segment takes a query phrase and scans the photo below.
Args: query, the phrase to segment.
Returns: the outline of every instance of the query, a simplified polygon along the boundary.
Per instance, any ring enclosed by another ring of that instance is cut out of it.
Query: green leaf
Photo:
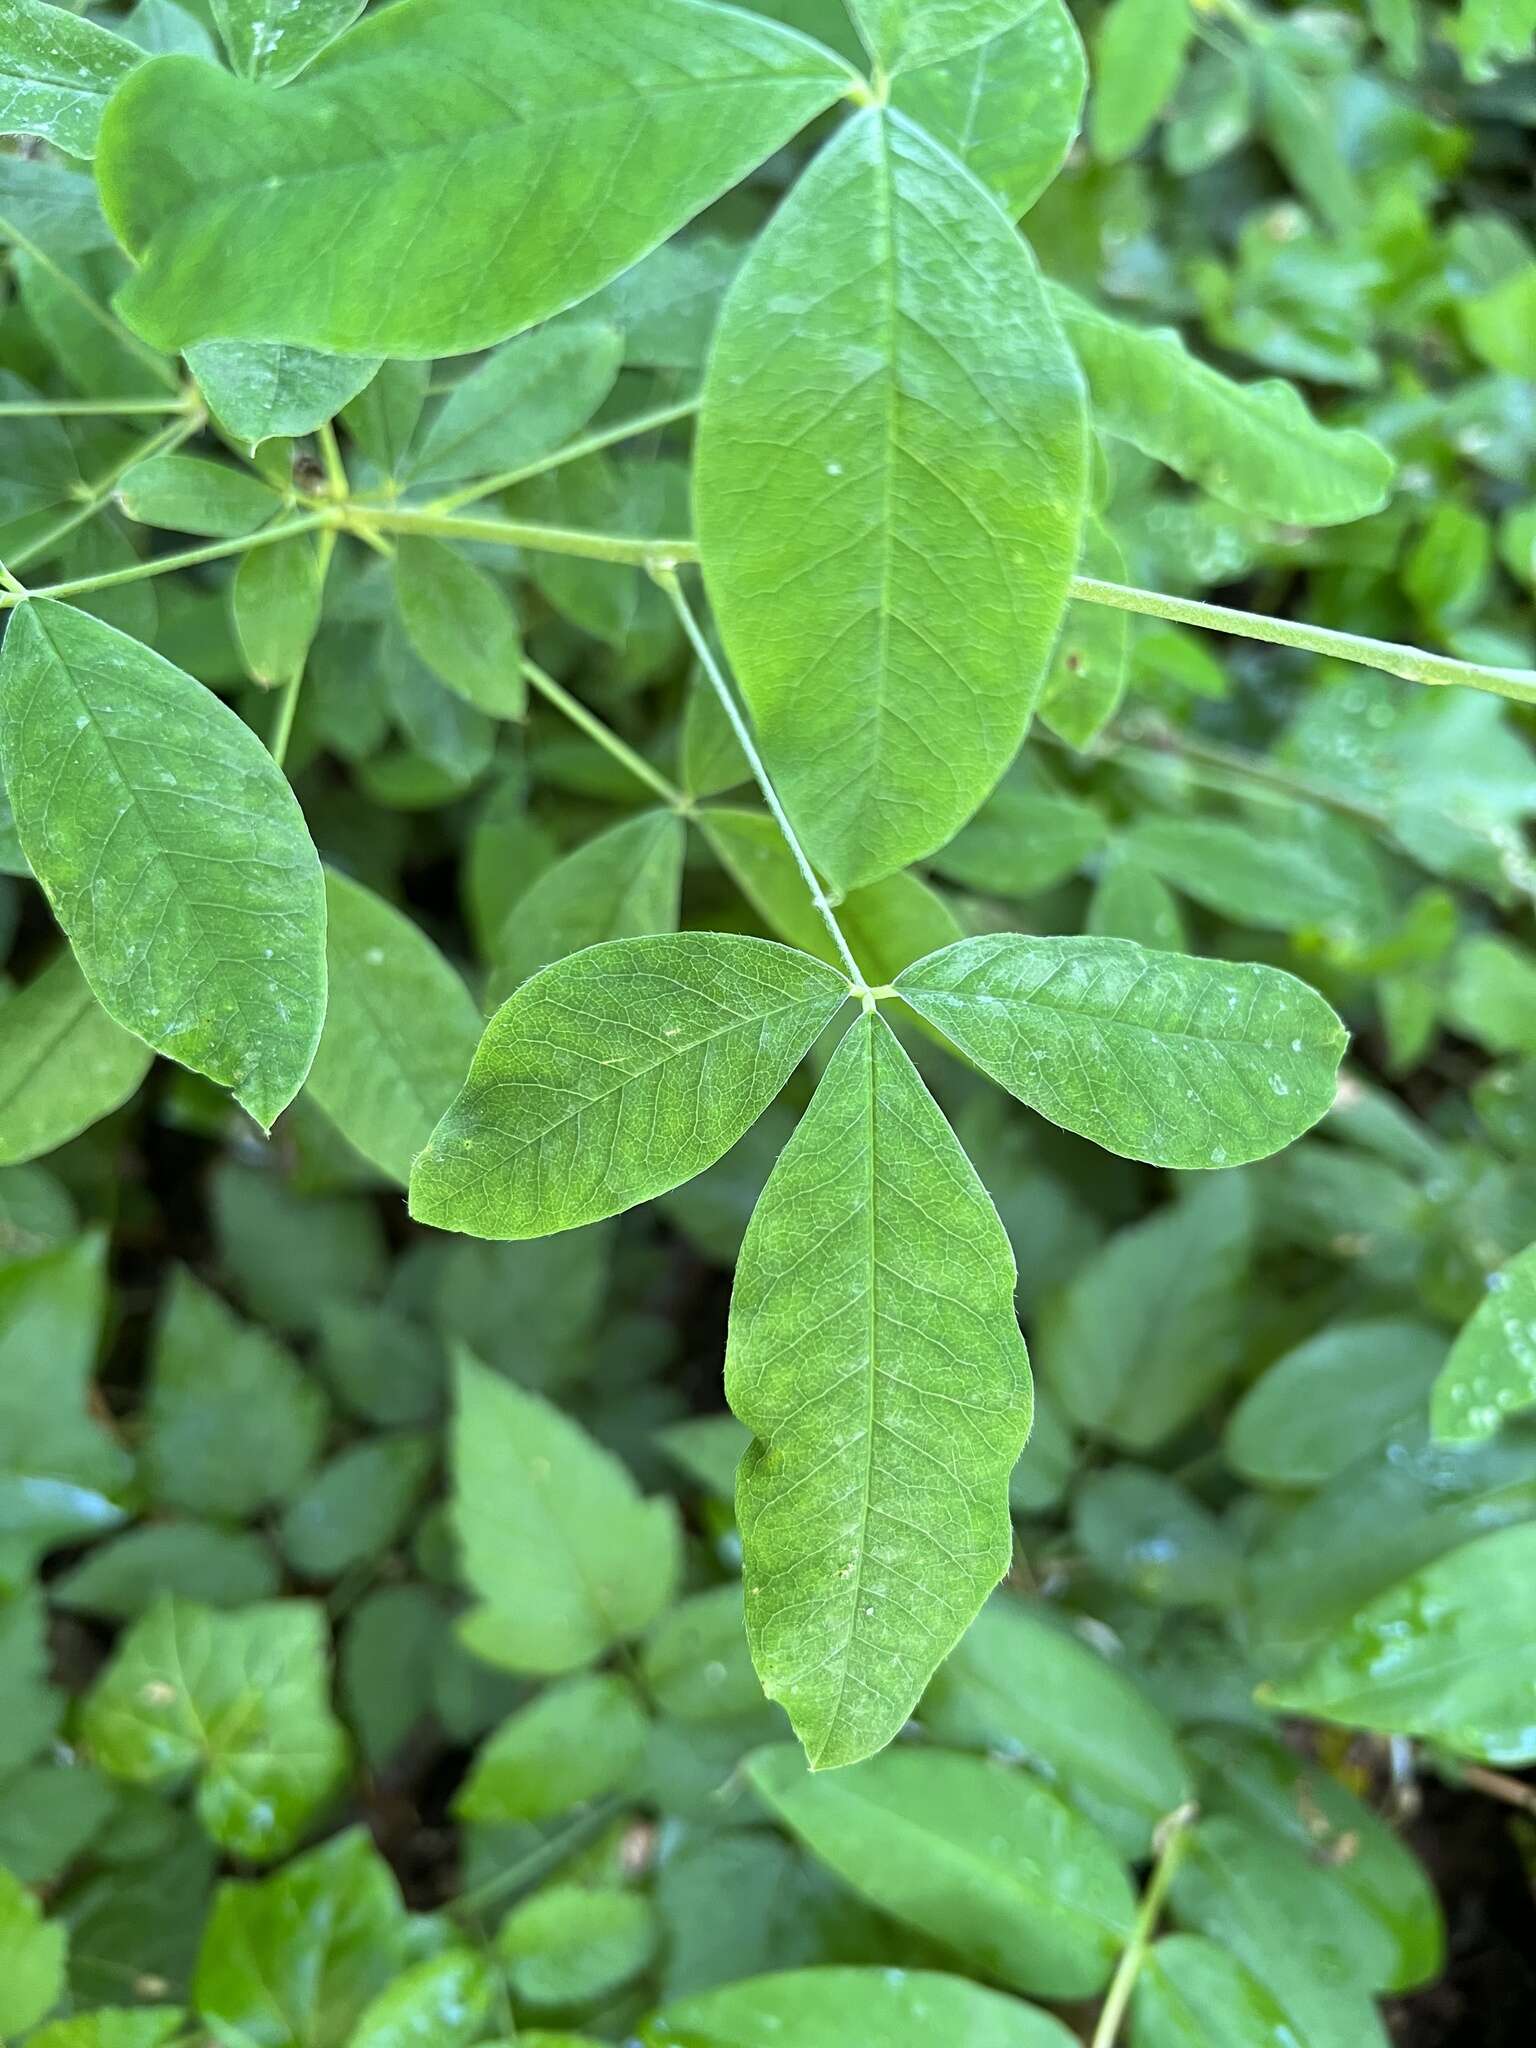
[[[82,1562],[50,1585],[50,1598],[65,1609],[127,1621],[139,1617],[163,1592],[213,1607],[235,1608],[272,1597],[278,1589],[278,1571],[271,1553],[258,1535],[195,1522],[156,1522],[126,1532],[92,1549]]]
[[[47,1609],[39,1589],[26,1583],[18,1589],[0,1591],[0,1649],[5,1655],[0,1671],[0,1699],[6,1714],[0,1739],[0,1781],[39,1754],[57,1729],[64,1704],[63,1694],[47,1682],[50,1663]]]
[[[1000,1595],[986,1606],[934,1677],[919,1711],[922,1722],[941,1743],[1015,1759],[1043,1776],[1066,1801],[1102,1830],[1124,1856],[1145,1858],[1158,1822],[1192,1796],[1191,1774],[1162,1715],[1121,1672],[1042,1608]]]
[[[876,64],[886,74],[896,73],[951,58],[1016,26],[1021,16],[1029,11],[1031,0],[848,0],[859,33]]]
[[[570,1882],[547,1887],[515,1908],[503,1922],[494,1945],[516,1995],[533,2007],[558,2008],[591,2003],[617,1990],[646,1967],[657,1941],[655,1909],[648,1897],[631,1891],[589,1890]]]
[[[1303,2037],[1296,2033],[1290,2016],[1268,1987],[1214,1942],[1201,1936],[1172,1934],[1154,1944],[1138,1977],[1131,2010],[1131,2048],[1292,2048],[1329,2048],[1329,2038],[1310,2031]]]
[[[496,941],[496,967],[490,990],[493,999],[509,996],[537,971],[600,942],[674,932],[678,923],[686,835],[680,819],[673,812],[656,810],[628,820],[596,835],[549,867],[517,898]]]
[[[8,1871],[0,1868],[0,1950],[7,1962],[6,1976],[0,1984],[0,2037],[19,2037],[44,2018],[64,1993],[68,1935],[63,1923],[44,1921],[42,1904]]]
[[[371,2001],[398,1977],[404,1962],[407,1918],[393,1875],[363,1828],[354,1828],[293,1861],[264,1882],[223,1882],[218,1889],[198,1960],[191,1996],[199,2014],[221,2040],[252,2044],[252,2048],[343,2048]]]
[[[1109,606],[1076,603],[1069,606],[1039,703],[1040,716],[1047,727],[1079,752],[1086,752],[1122,704],[1128,681],[1131,647],[1130,616]],[[1124,584],[1128,579],[1127,564],[1119,546],[1100,520],[1090,518],[1085,527],[1080,572]]]
[[[287,1495],[305,1475],[319,1450],[326,1413],[323,1395],[267,1330],[242,1324],[222,1300],[184,1270],[174,1272],[153,1346],[144,1449],[145,1478],[157,1503],[197,1514],[238,1520]]]
[[[320,1469],[287,1504],[277,1533],[281,1551],[294,1572],[308,1580],[333,1580],[357,1566],[378,1561],[399,1540],[422,1494],[434,1462],[434,1438],[421,1432],[378,1436],[345,1449]]]
[[[307,1088],[351,1145],[405,1186],[412,1162],[463,1083],[478,1042],[480,1024],[475,1006],[461,979],[417,925],[362,884],[330,869],[326,874],[329,1001],[325,1026]]]
[[[1237,1602],[1239,1557],[1234,1541],[1217,1517],[1175,1480],[1162,1473],[1128,1464],[1086,1474],[1073,1496],[1072,1527],[1086,1561],[1109,1582],[1126,1587],[1150,1605],[1230,1608]]]
[[[623,1677],[606,1673],[576,1678],[551,1688],[502,1724],[483,1746],[454,1801],[454,1811],[463,1821],[500,1824],[547,1819],[626,1785],[644,1754],[649,1724],[632,1687]]]
[[[454,1443],[455,1515],[467,1581],[483,1603],[463,1624],[464,1639],[477,1654],[512,1669],[546,1674],[575,1670],[642,1631],[671,1598],[679,1565],[679,1529],[671,1502],[641,1499],[625,1469],[572,1421],[539,1397],[511,1385],[465,1356],[461,1362]]]
[[[1043,1785],[1022,1773],[964,1755],[895,1749],[840,1776],[813,1775],[793,1747],[760,1750],[748,1766],[752,1784],[782,1822],[824,1862],[882,1911],[938,1941],[973,1969],[1019,1991],[1064,1999],[1089,1997],[1102,1988],[1129,1933],[1135,1903],[1124,1867],[1106,1840]]]
[[[766,814],[718,807],[699,814],[699,824],[710,844],[749,901],[779,937],[835,966],[840,959],[777,824]],[[946,903],[916,875],[904,872],[844,895],[837,905],[837,918],[856,960],[874,985],[888,983],[908,963],[960,936],[961,927]]]
[[[1123,848],[1115,847],[1102,864],[1089,907],[1087,929],[1092,936],[1128,939],[1147,947],[1174,952],[1187,952],[1188,940],[1177,898],[1156,875]]]
[[[1536,1053],[1536,955],[1516,941],[1480,933],[1460,943],[1453,955],[1445,1000],[1447,1022],[1490,1052]]]
[[[464,1087],[411,1171],[411,1212],[417,1220],[483,1237],[530,1238],[608,1217],[678,1185],[717,1160],[763,1112],[848,994],[847,981],[811,958],[767,941],[737,936],[686,933],[615,941],[555,963],[527,981],[490,1022]]]
[[[1077,135],[1086,86],[1086,60],[1076,27],[1063,0],[1025,0],[1007,11],[1017,18],[959,54],[901,72],[893,82],[891,102],[952,152],[993,192],[1012,219],[1023,215],[1057,175]]]
[[[452,1948],[416,1963],[383,1989],[366,2008],[349,2040],[349,2048],[417,2048],[425,2040],[437,2048],[456,2048],[481,2035],[498,1987],[489,1959],[466,1948]]]
[[[1334,1012],[1309,986],[1274,968],[1150,951],[1126,940],[993,934],[961,941],[907,970],[895,983],[904,999],[1010,1093],[1052,1121],[1113,1151],[1163,1166],[1192,1169],[1244,1163],[1276,1152],[1316,1122],[1331,1107],[1346,1036]]]
[[[377,356],[338,356],[276,343],[210,340],[187,349],[186,360],[209,408],[229,436],[253,449],[273,437],[298,437],[314,431],[365,392],[381,366]]]
[[[36,598],[13,614],[0,655],[0,760],[23,848],[73,946],[88,983],[110,1017],[157,1049],[228,1087],[263,1127],[269,1127],[304,1082],[319,1037],[325,999],[323,879],[298,803],[268,753],[235,713],[168,661],[84,613]]]
[[[87,985],[72,955],[65,949],[23,989],[0,1005],[0,1164],[27,1161],[53,1150],[131,1099],[152,1062],[149,1048],[106,1016]]]
[[[427,397],[431,373],[430,363],[386,361],[360,394],[343,408],[342,421],[361,450],[389,477],[397,475],[403,467]]]
[[[446,483],[513,470],[561,447],[584,427],[612,389],[624,357],[624,336],[607,321],[578,317],[552,325],[508,342],[454,387],[421,439],[409,465],[414,483]]]
[[[754,17],[700,0],[588,0],[577,40],[557,0],[509,11],[495,0],[404,0],[403,7],[365,19],[280,97],[186,57],[145,63],[115,100],[101,137],[100,182],[107,218],[139,266],[118,301],[144,337],[172,351],[207,337],[289,342],[332,351],[422,357],[482,349],[576,302],[636,261],[752,170],[847,90],[851,74],[812,43]],[[612,204],[614,166],[625,164],[623,205]],[[401,236],[401,222],[430,223],[431,232]]]
[[[931,2048],[940,2040],[975,2048],[1069,2048],[1075,2037],[1050,2015],[976,1984],[928,1970],[821,1968],[781,1972],[727,1985],[669,2003],[640,2032],[646,2048],[665,2048],[684,2040],[698,2048],[826,2048],[829,2043],[858,2042],[861,2048]]]
[[[1178,84],[1195,23],[1187,0],[1113,0],[1100,20],[1093,51],[1093,90],[1089,107],[1089,134],[1095,156],[1102,163],[1113,163],[1131,154],[1145,139]]]
[[[1429,1390],[1446,1358],[1445,1336],[1426,1325],[1406,1320],[1383,1318],[1333,1324],[1276,1360],[1242,1398],[1226,1424],[1224,1451],[1233,1468],[1255,1482],[1275,1487],[1314,1488],[1329,1482],[1365,1449],[1386,1439],[1396,1427],[1422,1412]]]
[[[884,1020],[866,1014],[848,1030],[754,1211],[735,1278],[726,1367],[727,1398],[755,1437],[737,1476],[748,1633],[765,1693],[782,1704],[815,1767],[853,1763],[889,1742],[1010,1561],[1007,1478],[1027,1435],[1032,1411],[1028,1362],[1013,1307],[1014,1259],[988,1194]]]
[[[527,691],[522,671],[521,631],[513,607],[502,586],[451,547],[434,539],[406,538],[399,543],[396,561],[396,591],[402,624],[412,647],[429,668],[459,696],[495,718],[518,719],[525,713]]]
[[[90,158],[95,152],[99,126],[106,102],[120,81],[143,60],[134,45],[91,20],[82,19],[64,7],[33,0],[0,0],[0,132],[41,137],[73,157]]]
[[[1423,1737],[1464,1756],[1516,1767],[1536,1761],[1536,1734],[1530,1703],[1529,1647],[1536,1617],[1536,1524],[1495,1531],[1446,1554],[1369,1601],[1328,1640],[1301,1674],[1265,1691],[1267,1700],[1281,1709],[1377,1731]]]
[[[1142,818],[1122,840],[1131,856],[1195,901],[1232,921],[1286,933],[1319,928],[1341,944],[1364,944],[1391,918],[1379,851],[1359,826],[1303,805],[1265,805],[1261,820]]]
[[[1103,312],[1061,284],[1049,286],[1050,302],[1087,377],[1096,429],[1129,443],[1220,499],[1258,517],[1300,525],[1329,525],[1363,518],[1384,505],[1396,471],[1390,455],[1362,432],[1319,425],[1292,384],[1276,379],[1245,385],[1236,383],[1190,353],[1175,329],[1140,327]]]
[[[202,457],[168,453],[141,461],[126,473],[116,491],[117,501],[129,518],[144,524],[220,539],[248,535],[271,520],[282,507],[282,500],[266,483],[248,471]]]
[[[126,2009],[99,2009],[52,2022],[29,2037],[28,2048],[164,2048],[165,2043],[185,2030],[186,2014],[175,2006]]]
[[[1010,772],[971,822],[933,857],[931,864],[945,878],[981,893],[1028,899],[1063,881],[1109,842],[1109,827],[1100,809],[1080,800],[1041,789],[1027,771]]]
[[[313,539],[305,534],[251,550],[240,562],[231,589],[233,623],[244,661],[254,681],[266,687],[295,684],[303,673],[309,650],[320,623],[323,581],[319,558]]]
[[[1243,1353],[1244,1295],[1253,1231],[1252,1198],[1240,1176],[1221,1175],[1113,1238],[1078,1269],[1049,1319],[1037,1347],[1040,1362],[1062,1405],[1075,1422],[1134,1452],[1151,1449],[1183,1427],[1224,1383]]]
[[[366,5],[366,0],[304,0],[297,7],[292,0],[211,0],[211,10],[235,73],[276,87],[288,83],[350,26]]]
[[[1487,1293],[1459,1334],[1433,1387],[1430,1422],[1436,1439],[1450,1444],[1483,1441],[1496,1431],[1505,1416],[1536,1405],[1536,1247],[1530,1247],[1486,1279]],[[7,1011],[0,1009],[0,1040]]]
[[[249,1861],[269,1861],[290,1851],[343,1783],[349,1754],[346,1739],[328,1704],[328,1631],[323,1608],[298,1599],[256,1604],[226,1615],[166,1596],[129,1630],[81,1708],[81,1737],[101,1769],[132,1784],[158,1785],[197,1775],[196,1812],[213,1841]]]
[[[873,881],[942,846],[984,798],[1017,748],[1048,661],[1076,560],[1087,466],[1081,379],[1056,326],[1027,248],[971,175],[903,116],[873,108],[855,117],[817,157],[759,239],[728,296],[706,380],[696,473],[698,531],[709,591],[770,765],[816,865],[840,890]]]

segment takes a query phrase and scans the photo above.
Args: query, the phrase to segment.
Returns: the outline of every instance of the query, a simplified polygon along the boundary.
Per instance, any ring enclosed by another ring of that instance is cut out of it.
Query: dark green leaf
[[[434,674],[467,701],[495,718],[517,719],[523,715],[527,693],[521,665],[521,635],[516,615],[503,587],[449,546],[433,539],[405,538],[399,544],[396,563],[397,595],[402,623],[413,648]]]
[[[1275,1361],[1238,1404],[1226,1427],[1225,1450],[1230,1463],[1247,1477],[1270,1486],[1308,1488],[1326,1484],[1367,1447],[1383,1440],[1399,1425],[1422,1412],[1431,1383],[1446,1360],[1445,1337],[1424,1324],[1386,1318],[1334,1324]]]
[[[585,425],[613,387],[625,352],[619,329],[600,320],[577,318],[552,325],[507,343],[456,385],[424,434],[409,466],[415,483],[442,483],[509,471],[561,447]]]
[[[492,998],[509,996],[538,970],[600,942],[675,931],[678,921],[685,839],[682,823],[672,812],[652,811],[609,828],[544,870],[516,900],[497,939]]]

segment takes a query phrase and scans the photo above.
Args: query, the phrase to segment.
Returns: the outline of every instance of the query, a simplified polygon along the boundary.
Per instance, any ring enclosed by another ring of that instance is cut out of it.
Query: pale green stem
[[[283,688],[279,698],[278,711],[273,734],[268,747],[276,766],[281,768],[284,764],[295,721],[303,673],[302,669]]]
[[[693,557],[692,543],[605,534],[503,520],[456,517],[421,508],[381,508],[353,505],[349,522],[381,532],[486,542],[645,568],[659,558],[678,559],[679,547]]]
[[[177,374],[170,364],[135,335],[102,306],[46,252],[4,215],[0,215],[0,238],[9,241],[50,274],[58,286],[72,296],[85,312],[142,362],[159,381],[166,383],[174,390],[179,388]]]
[[[19,600],[24,599],[30,594],[24,585],[2,565],[0,565],[0,586],[12,593]]]
[[[1197,1817],[1197,1809],[1191,1802],[1165,1817],[1155,1833],[1156,1861],[1143,1892],[1130,1940],[1122,1953],[1097,2020],[1089,2048],[1112,2048],[1154,1937],[1166,1895],[1188,1845],[1188,1828]]]
[[[1536,703],[1536,671],[1486,666],[1348,632],[1129,587],[1092,578],[1073,577],[1070,588],[1071,599],[1332,657],[1373,668],[1402,679],[1433,686],[1463,685],[1527,703]]]
[[[723,709],[767,805],[794,860],[812,900],[854,985],[854,993],[865,999],[866,1007],[873,1007],[873,995],[840,926],[831,903],[813,869],[762,760],[742,712],[684,594],[674,568],[657,562],[651,566],[650,574],[670,600],[703,671]]]
[[[534,689],[629,772],[680,813],[686,813],[692,808],[688,797],[535,663],[525,657],[521,671]]]
[[[698,410],[700,400],[696,394],[595,431],[541,458],[481,480],[433,500],[425,509],[444,514],[622,442],[688,418]]]
[[[166,415],[191,410],[183,401],[153,397],[111,400],[62,400],[14,401],[0,402],[0,418],[49,417],[135,417],[145,415]]]
[[[338,500],[348,499],[350,489],[349,482],[332,422],[324,422],[317,431],[317,438],[331,495]]]
[[[147,559],[123,569],[40,587],[29,592],[0,594],[0,610],[21,603],[27,596],[65,599],[94,591],[158,576],[246,552],[292,536],[334,524],[332,512],[314,512],[276,523],[244,536],[212,542],[199,547]]]
[[[1391,830],[1391,821],[1383,810],[1288,772],[1267,760],[1160,724],[1141,729],[1120,730],[1111,728],[1092,749],[1092,757],[1107,758],[1130,752],[1158,756],[1175,755],[1196,767],[1216,770],[1227,779],[1225,785],[1213,778],[1213,786],[1250,785],[1279,799],[1316,805],[1378,830]],[[1066,746],[1041,729],[1034,735],[1050,744]]]
[[[9,566],[16,570],[48,554],[56,545],[103,508],[121,477],[139,462],[173,450],[198,431],[202,423],[201,413],[188,413],[117,461],[110,469],[86,487],[82,503],[12,556]]]

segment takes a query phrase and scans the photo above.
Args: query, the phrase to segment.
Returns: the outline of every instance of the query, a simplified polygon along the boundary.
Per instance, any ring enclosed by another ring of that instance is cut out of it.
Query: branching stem
[[[699,400],[695,394],[638,416],[608,425],[524,465],[485,478],[433,500],[426,509],[438,513],[449,513],[530,479],[636,437],[685,419],[697,411]]]
[[[685,814],[692,810],[688,797],[535,663],[525,657],[521,669],[529,684],[573,724],[605,750],[618,763],[680,813]]]

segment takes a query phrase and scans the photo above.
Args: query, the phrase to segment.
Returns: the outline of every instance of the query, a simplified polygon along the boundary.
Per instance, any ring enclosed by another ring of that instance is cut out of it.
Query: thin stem
[[[543,457],[476,482],[431,501],[428,510],[444,513],[496,494],[519,483],[641,435],[687,418],[698,410],[700,400],[696,394],[635,417],[603,427]]]
[[[62,400],[52,399],[0,402],[0,418],[43,417],[134,417],[144,415],[168,415],[190,410],[184,401],[154,397],[110,400]]]
[[[283,688],[279,697],[277,716],[269,750],[276,765],[280,768],[284,765],[295,721],[303,672],[302,667]]]
[[[1097,2020],[1089,2048],[1112,2048],[1156,1931],[1166,1894],[1187,1848],[1189,1826],[1197,1817],[1197,1808],[1189,1802],[1164,1818],[1154,1835],[1156,1861],[1143,1892],[1130,1940],[1122,1953]]]
[[[346,500],[350,493],[349,479],[341,456],[333,423],[327,421],[317,429],[317,438],[331,496],[338,500]]]
[[[0,610],[22,602],[25,597],[65,598],[153,577],[246,552],[332,523],[334,515],[328,512],[315,512],[280,521],[244,536],[212,542],[199,547],[150,558],[123,569],[40,587],[26,594],[0,594]]]
[[[640,567],[660,558],[678,559],[681,548],[693,559],[693,543],[596,533],[505,520],[456,517],[424,508],[352,505],[348,523],[386,533],[416,534],[447,539],[475,540]]]
[[[1091,750],[1096,758],[1111,759],[1123,753],[1179,757],[1195,767],[1219,771],[1215,776],[1205,778],[1211,786],[1235,794],[1232,784],[1247,785],[1283,800],[1311,804],[1378,830],[1391,830],[1391,821],[1385,811],[1300,776],[1288,773],[1266,759],[1159,724],[1139,728],[1111,728]],[[1041,729],[1034,735],[1050,744],[1066,746]]]
[[[754,777],[797,866],[813,902],[854,985],[854,991],[871,1004],[873,999],[864,975],[854,957],[820,881],[816,875],[769,776],[741,710],[683,592],[674,568],[656,563],[649,572],[669,598],[704,673],[721,704]]]
[[[619,1801],[611,1798],[598,1803],[555,1834],[545,1838],[527,1854],[479,1886],[449,1903],[446,1911],[455,1918],[475,1922],[488,1906],[499,1903],[510,1893],[531,1882],[568,1857],[579,1843],[603,1831],[621,1809]]]
[[[577,727],[607,751],[612,758],[680,813],[692,809],[689,798],[535,663],[526,657],[522,663],[522,672],[532,687]]]
[[[1069,588],[1072,599],[1341,659],[1370,667],[1406,680],[1434,686],[1457,685],[1471,687],[1526,703],[1536,703],[1536,671],[1486,666],[1348,632],[1134,588],[1092,578],[1074,577]]]
[[[84,311],[141,361],[158,380],[178,391],[179,385],[176,372],[166,360],[123,325],[45,251],[4,215],[0,215],[0,237],[10,242],[50,274],[57,285],[75,299]]]
[[[47,556],[56,545],[102,509],[121,477],[138,463],[172,451],[198,431],[202,423],[201,412],[188,412],[148,440],[136,446],[85,488],[84,498],[79,505],[36,537],[11,558],[9,567],[16,570]]]

